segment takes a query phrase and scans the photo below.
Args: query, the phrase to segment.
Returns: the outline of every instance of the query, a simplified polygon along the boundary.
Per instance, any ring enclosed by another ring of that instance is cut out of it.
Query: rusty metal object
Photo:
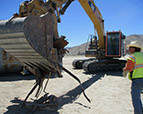
[[[61,38],[60,38],[56,40],[55,39],[54,46],[54,47],[59,49],[63,49],[68,43],[65,39],[65,36],[61,36]]]
[[[26,101],[36,88],[38,86],[39,86],[37,91],[36,93],[36,97],[38,97],[42,87],[43,83],[44,80],[47,73],[51,72],[54,74],[58,74],[59,77],[63,77],[61,73],[62,69],[63,68],[58,65],[62,65],[62,59],[64,55],[65,51],[64,48],[68,43],[65,39],[65,37],[59,38],[58,32],[57,29],[57,20],[61,20],[60,19],[59,14],[57,7],[55,3],[51,1],[47,2],[44,3],[43,0],[30,0],[32,1],[27,1],[23,2],[20,6],[19,15],[18,13],[14,14],[12,18],[8,20],[2,21],[0,21],[0,47],[1,47],[19,60],[25,69],[27,69],[36,76],[36,82],[34,86],[30,92],[29,92],[24,101],[26,102]],[[55,12],[54,11],[56,10],[59,19],[57,19]]]
[[[52,14],[50,13],[48,13],[47,16],[40,17],[36,16],[33,16],[27,17],[24,23],[24,32],[25,36],[27,39],[29,43],[36,52],[37,52],[45,58],[47,59],[50,52],[50,50],[53,46],[53,38],[54,33],[53,26],[54,26],[53,19],[54,21]]]
[[[40,69],[54,72],[61,72],[60,68],[57,66],[56,66],[55,62],[62,63],[62,58],[60,58],[64,55],[58,55],[58,49],[57,51],[57,55],[54,56],[57,58],[57,61],[53,62],[52,59],[53,56],[51,56],[52,51],[53,47],[53,43],[54,39],[57,39],[55,33],[55,25],[54,18],[53,14],[49,13],[44,14],[46,15],[38,16],[31,16],[20,18],[16,18],[11,21],[12,22],[4,21],[0,21],[0,47],[1,47],[9,53],[15,57],[24,65],[32,68],[40,68]],[[29,65],[25,64],[25,63],[31,64]]]
[[[9,55],[6,51],[1,48],[0,49],[0,73],[14,73],[22,71],[22,65],[19,61],[18,59],[13,56]]]
[[[54,43],[55,40],[59,38],[58,36],[57,29],[57,23],[55,20],[55,14],[50,13],[46,13],[46,14],[39,16],[30,16],[18,18],[18,17],[13,19],[10,21],[6,20],[4,21],[0,21],[0,47],[4,49],[4,50],[18,59],[25,69],[27,69],[36,76],[36,83],[32,90],[29,92],[25,99],[25,103],[28,98],[33,92],[36,88],[39,85],[36,95],[38,98],[44,80],[47,73],[51,72],[55,74],[58,74],[59,77],[62,77],[61,70],[62,72],[62,68],[58,66],[58,64],[62,64],[63,53],[61,53],[63,49],[61,47],[60,49],[53,47]]]

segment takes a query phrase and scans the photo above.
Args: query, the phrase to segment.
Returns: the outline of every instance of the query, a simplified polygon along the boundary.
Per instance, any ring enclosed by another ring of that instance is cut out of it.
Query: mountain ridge
[[[67,50],[70,52],[65,55],[69,56],[83,55],[85,55],[85,51],[87,47],[87,43],[85,43],[72,47],[67,48]],[[142,46],[142,50],[143,48],[143,35],[134,34],[132,35],[126,36],[125,41],[125,45],[131,44],[129,43],[132,41],[136,41],[136,40],[140,42],[141,42]]]

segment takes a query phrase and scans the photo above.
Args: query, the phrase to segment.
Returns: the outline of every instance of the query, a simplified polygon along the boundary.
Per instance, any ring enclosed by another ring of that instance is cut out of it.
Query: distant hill
[[[66,49],[70,52],[65,55],[71,56],[80,55],[84,55],[85,54],[86,44],[86,43],[83,44]]]
[[[142,49],[143,47],[143,35],[129,35],[131,36],[127,36],[125,40],[125,41],[127,45],[130,44],[131,41],[136,41],[136,40],[142,43]]]
[[[87,47],[87,43],[85,43],[83,44],[69,48],[68,49],[69,53],[65,54],[68,56],[73,56],[80,55],[84,55],[85,54],[85,50]],[[126,44],[126,45],[130,44],[131,41],[136,41],[136,40],[142,43],[142,50],[143,48],[143,35],[130,35],[128,36],[127,36],[125,40]]]

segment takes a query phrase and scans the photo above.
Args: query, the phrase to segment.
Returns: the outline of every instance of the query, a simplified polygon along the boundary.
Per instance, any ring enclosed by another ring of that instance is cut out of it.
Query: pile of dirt
[[[65,55],[67,56],[74,56],[81,55],[85,55],[85,51],[87,47],[87,43],[85,43],[83,44],[66,49],[70,52]],[[142,49],[143,47],[143,35],[128,35],[130,36],[126,36],[125,43],[126,45],[130,44],[131,41],[136,41],[136,40],[142,43]]]

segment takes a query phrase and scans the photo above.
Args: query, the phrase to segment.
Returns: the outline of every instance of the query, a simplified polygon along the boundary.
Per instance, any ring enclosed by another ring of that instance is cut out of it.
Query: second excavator
[[[87,48],[85,52],[85,56],[88,57],[93,57],[95,58],[86,59],[74,60],[72,64],[75,69],[83,68],[86,73],[95,73],[101,71],[114,71],[119,70],[121,71],[124,66],[126,62],[126,60],[122,59],[117,59],[125,55],[124,50],[125,43],[124,45],[125,36],[121,31],[117,31],[107,32],[105,35],[104,28],[104,21],[100,12],[96,5],[95,5],[93,0],[89,0],[83,1],[84,0],[79,0],[80,3],[90,18],[94,25],[95,31],[97,32],[97,36],[93,35],[91,35],[89,43]]]

